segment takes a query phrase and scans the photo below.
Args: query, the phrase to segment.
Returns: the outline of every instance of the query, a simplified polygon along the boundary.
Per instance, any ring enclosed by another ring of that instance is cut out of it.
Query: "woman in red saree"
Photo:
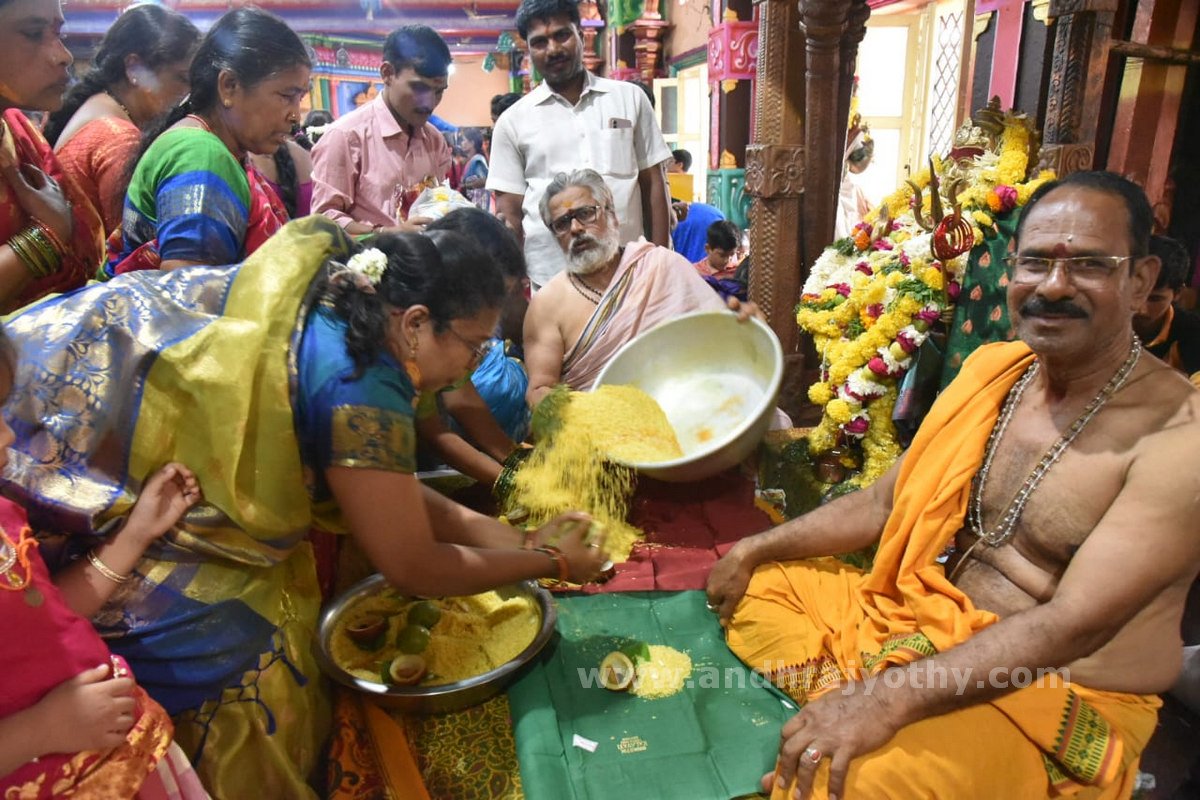
[[[142,129],[175,105],[188,93],[188,70],[201,32],[183,15],[157,4],[134,5],[120,14],[101,40],[88,71],[66,94],[61,108],[50,116],[44,130],[45,138],[52,144],[63,169],[75,177],[102,216],[106,235],[120,226],[129,174],[129,163],[138,152]]]
[[[74,179],[64,173],[46,141],[19,109],[56,110],[61,105],[72,57],[59,39],[63,18],[57,0],[0,0],[0,312],[10,311],[48,294],[82,286],[95,272],[103,257],[103,229],[98,213]]]

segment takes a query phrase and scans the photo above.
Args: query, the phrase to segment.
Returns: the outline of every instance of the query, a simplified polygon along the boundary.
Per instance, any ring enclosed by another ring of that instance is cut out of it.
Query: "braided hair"
[[[248,6],[232,10],[224,14],[203,38],[192,61],[189,73],[189,95],[144,132],[137,157],[130,162],[130,174],[156,138],[189,114],[206,112],[220,105],[219,75],[227,70],[236,76],[241,86],[248,89],[281,72],[299,66],[312,67],[304,42],[281,18],[259,8]]]
[[[121,13],[100,42],[90,69],[65,95],[62,107],[49,116],[44,132],[45,137],[51,145],[56,144],[68,122],[85,102],[94,95],[111,90],[126,77],[126,58],[134,54],[146,68],[153,71],[182,59],[194,48],[201,35],[193,23],[181,14],[158,5],[144,4],[134,6]]]
[[[276,171],[276,177],[282,201],[287,209],[289,218],[293,219],[297,217],[297,196],[298,192],[296,164],[286,143],[278,148],[272,156]]]

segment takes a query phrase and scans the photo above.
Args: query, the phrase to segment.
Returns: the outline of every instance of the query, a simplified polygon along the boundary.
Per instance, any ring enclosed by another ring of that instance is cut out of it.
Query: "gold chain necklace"
[[[134,118],[126,106],[110,91],[106,90],[105,94],[109,96],[125,114],[131,122],[134,122]]]
[[[983,524],[982,499],[995,452],[1027,387],[1040,368],[1040,361],[1035,360],[1010,392],[1002,411],[989,437],[982,466],[973,478],[969,512],[969,523],[972,530],[979,538],[972,546],[982,541],[992,547],[999,547],[1011,538],[1026,503],[1046,474],[1095,416],[1124,385],[1139,361],[1143,349],[1140,340],[1134,335],[1128,356],[1110,380],[1088,404],[1080,415],[1048,450],[1024,482],[1003,513],[995,529],[988,531]],[[960,566],[966,559],[969,549],[959,561]]]

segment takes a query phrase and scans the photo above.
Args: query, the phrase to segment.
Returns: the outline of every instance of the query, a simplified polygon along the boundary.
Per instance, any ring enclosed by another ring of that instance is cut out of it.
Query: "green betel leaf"
[[[635,665],[641,662],[648,662],[651,658],[649,646],[645,641],[636,641],[620,649]]]

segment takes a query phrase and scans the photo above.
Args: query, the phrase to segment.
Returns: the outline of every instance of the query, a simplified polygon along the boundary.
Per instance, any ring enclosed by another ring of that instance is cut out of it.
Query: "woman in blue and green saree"
[[[227,12],[202,39],[189,69],[189,94],[145,135],[127,191],[121,226],[109,236],[106,276],[153,268],[167,270],[190,264],[220,265],[236,262],[252,253],[287,221],[286,208],[249,162],[248,153],[270,154],[285,143],[300,118],[300,100],[308,93],[311,66],[304,43],[280,18],[256,8],[246,7]]]
[[[449,385],[471,369],[495,326],[503,296],[503,278],[474,240],[449,232],[381,236],[362,253],[334,222],[313,216],[290,224],[240,265],[131,273],[36,305],[9,323],[23,360],[5,413],[21,444],[12,453],[4,490],[29,508],[33,530],[70,530],[66,539],[43,541],[46,560],[60,564],[95,544],[137,497],[142,482],[159,465],[174,460],[194,466],[205,498],[147,552],[129,579],[93,620],[114,652],[128,660],[144,688],[173,715],[178,740],[214,797],[306,797],[328,733],[329,703],[310,649],[321,601],[309,529],[349,534],[368,559],[404,594],[438,596],[474,593],[532,577],[594,578],[605,557],[586,543],[587,516],[565,514],[531,536],[534,546],[555,536],[557,546],[527,549],[521,532],[424,489],[415,476],[414,407],[418,394]]]

